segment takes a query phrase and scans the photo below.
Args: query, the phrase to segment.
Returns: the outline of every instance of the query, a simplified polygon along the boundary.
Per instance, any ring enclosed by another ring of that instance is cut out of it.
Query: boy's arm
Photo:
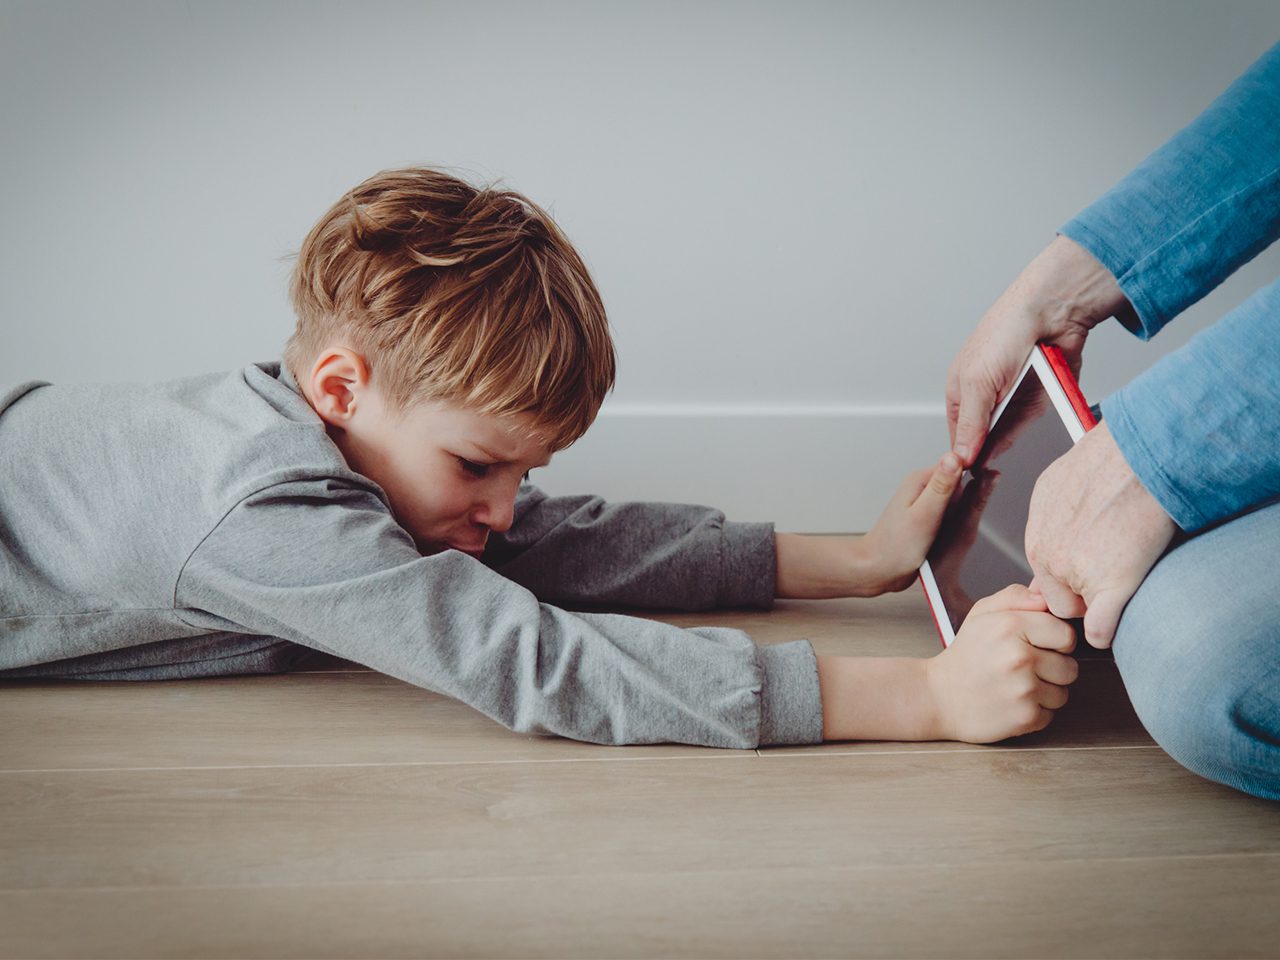
[[[175,584],[175,609],[186,622],[207,628],[273,636],[341,656],[422,687],[462,700],[514,731],[552,734],[604,744],[675,742],[741,748],[773,743],[812,743],[822,739],[822,711],[815,655],[806,640],[758,648],[743,631],[719,628],[682,629],[642,619],[608,614],[572,614],[539,602],[532,593],[456,550],[423,558],[374,489],[332,478],[290,480],[259,491],[237,504],[194,550]]]
[[[532,485],[522,486],[509,532],[491,537],[483,562],[546,600],[688,610],[735,606],[770,607],[774,597],[810,599],[875,595],[911,585],[962,472],[958,460],[948,453],[933,467],[914,471],[905,478],[871,531],[863,536],[832,537],[774,533],[773,524],[730,522],[719,510],[697,505],[637,502],[610,504],[595,496],[550,497]]]
[[[563,603],[595,603],[675,610],[705,610],[720,607],[770,607],[775,593],[775,550],[772,524],[730,522],[719,510],[699,505],[636,502],[608,503],[596,496],[549,496],[535,486],[525,484],[517,497],[513,526],[504,534],[491,536],[483,563],[534,593],[541,600]]]

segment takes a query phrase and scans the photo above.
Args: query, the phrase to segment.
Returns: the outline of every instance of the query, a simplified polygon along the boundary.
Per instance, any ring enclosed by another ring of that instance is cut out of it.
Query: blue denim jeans
[[[1272,503],[1202,533],[1177,546],[1155,566],[1126,609],[1114,641],[1114,657],[1139,718],[1158,743],[1178,762],[1201,776],[1263,798],[1280,799],[1280,557],[1280,503]]]

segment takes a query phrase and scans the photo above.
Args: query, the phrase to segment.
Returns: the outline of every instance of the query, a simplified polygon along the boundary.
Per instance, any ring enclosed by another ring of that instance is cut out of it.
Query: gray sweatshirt
[[[603,604],[690,610],[772,604],[775,550],[771,525],[732,523],[710,508],[667,504],[607,504],[595,497],[549,497],[528,484],[519,492],[514,525],[505,535],[493,535],[482,562],[455,550],[424,557],[396,521],[380,486],[351,469],[288,373],[277,363],[260,363],[235,371],[161,383],[57,386],[31,381],[0,396],[0,678],[161,679],[285,671],[314,651],[328,652],[465,702],[511,729],[608,744],[680,742],[737,748],[820,741],[822,721],[815,655],[807,640],[759,648],[739,629],[683,629],[634,617],[559,609],[549,604]]]

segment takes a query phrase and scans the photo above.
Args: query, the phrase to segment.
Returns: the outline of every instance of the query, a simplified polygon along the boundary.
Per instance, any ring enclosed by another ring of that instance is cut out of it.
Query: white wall
[[[690,3],[0,4],[0,210],[0,381],[161,379],[274,358],[293,324],[284,293],[287,261],[314,219],[346,189],[382,167],[436,163],[507,182],[550,207],[591,265],[610,312],[622,360],[618,388],[591,434],[535,478],[550,490],[713,502],[742,519],[775,519],[783,529],[865,529],[901,475],[943,449],[942,382],[949,361],[984,308],[1057,228],[1185,123],[1280,36],[1280,5],[1273,2]],[[1280,273],[1280,249],[1268,251],[1149,346],[1111,326],[1096,333],[1086,357],[1085,393],[1098,399]]]

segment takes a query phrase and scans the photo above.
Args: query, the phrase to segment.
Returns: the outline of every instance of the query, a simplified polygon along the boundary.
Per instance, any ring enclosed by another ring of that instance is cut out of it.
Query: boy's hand
[[[957,456],[947,452],[935,467],[912,472],[902,483],[871,531],[862,537],[833,537],[778,533],[775,538],[777,563],[775,593],[777,597],[810,599],[876,595],[909,587],[937,532],[944,511],[958,485],[962,470]]]
[[[1073,627],[1049,614],[1043,597],[1018,584],[975,603],[952,646],[928,662],[926,672],[936,706],[939,737],[976,743],[988,743],[1041,730],[1049,724],[1057,710],[1067,702],[1067,686],[1078,677],[1078,664],[1069,655],[1076,643]]]
[[[914,580],[918,570],[935,538],[945,510],[958,486],[963,468],[956,454],[946,453],[934,467],[915,471],[905,478],[872,529],[861,540],[872,595],[906,589]]]

